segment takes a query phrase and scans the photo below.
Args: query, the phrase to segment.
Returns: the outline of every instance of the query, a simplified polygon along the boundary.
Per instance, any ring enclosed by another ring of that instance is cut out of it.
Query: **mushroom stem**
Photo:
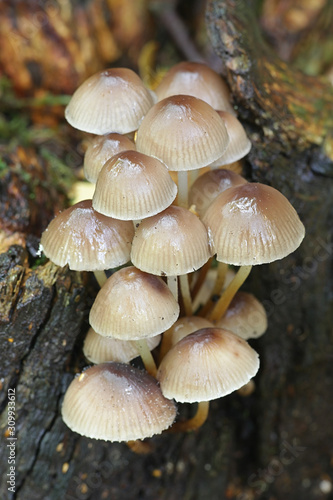
[[[194,284],[194,285],[192,289],[192,294],[193,300],[195,299],[203,283],[204,282],[208,272],[210,270],[213,258],[211,257],[201,269],[200,269],[198,277]]]
[[[162,336],[162,340],[160,345],[159,354],[159,364],[170,349],[171,349],[172,345],[172,326],[171,328],[164,332]]]
[[[132,441],[127,441],[127,445],[134,453],[139,454],[148,454],[152,452],[153,450],[152,444],[150,442],[138,440],[130,440]]]
[[[190,290],[188,277],[188,273],[184,275],[180,275],[179,277],[181,293],[183,301],[186,316],[192,316],[193,312],[191,295]]]
[[[146,339],[141,339],[135,341],[141,357],[145,367],[148,373],[154,377],[156,377],[157,370],[155,362],[150,350],[149,350]]]
[[[241,266],[231,282],[224,292],[222,294],[208,318],[211,321],[217,321],[221,319],[227,310],[233,298],[248,276],[252,268],[251,264],[246,266]]]
[[[107,277],[104,271],[94,271],[94,275],[100,287],[102,288],[102,287],[105,283],[107,281]]]
[[[167,284],[175,299],[178,303],[178,281],[177,276],[167,276]]]
[[[179,171],[178,174],[178,195],[177,202],[178,206],[185,208],[188,208],[188,172],[186,171]]]
[[[209,410],[209,401],[203,401],[198,403],[197,411],[195,415],[190,419],[185,421],[177,422],[172,426],[171,430],[174,432],[183,432],[196,430],[202,426],[206,420],[208,416]]]
[[[228,265],[222,262],[218,262],[217,274],[215,283],[212,294],[213,296],[217,294],[221,294],[225,281],[226,275],[228,269]]]

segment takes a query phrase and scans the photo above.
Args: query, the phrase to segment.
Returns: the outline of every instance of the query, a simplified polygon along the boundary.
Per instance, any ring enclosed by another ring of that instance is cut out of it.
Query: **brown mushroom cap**
[[[154,102],[153,95],[144,85],[138,75],[128,68],[111,68],[97,73],[86,80],[74,93],[65,111],[66,120],[75,128],[94,134],[102,135],[114,132],[124,134],[137,130],[140,122]]]
[[[135,341],[126,341],[103,336],[94,331],[91,327],[86,336],[83,347],[83,352],[86,358],[91,362],[95,364],[98,364],[111,361],[126,363],[139,356],[140,355]],[[147,339],[147,344],[149,349],[152,350],[158,345],[161,339],[161,334]]]
[[[89,182],[96,183],[98,175],[106,161],[116,154],[126,150],[135,150],[135,146],[133,142],[125,136],[116,133],[100,136],[96,136],[90,143],[85,153],[84,160],[84,175]]]
[[[252,294],[245,292],[239,291],[235,296],[225,314],[216,324],[217,327],[229,330],[246,340],[252,338],[257,338],[264,334],[267,328],[267,316],[264,306]]]
[[[186,95],[179,95],[169,97],[157,103],[150,109],[140,125],[137,134],[136,146],[138,151],[157,158],[166,164],[170,171],[184,171],[191,170],[206,166],[214,161],[224,153],[229,143],[229,139],[224,122],[213,108],[203,101],[194,97]]]
[[[106,282],[98,293],[90,312],[89,321],[94,330],[101,335],[123,340],[135,340],[157,335],[168,329],[177,319],[179,314],[179,306],[168,287],[161,278],[141,271],[133,266],[122,269],[113,274]]]
[[[157,373],[157,379],[159,380],[162,392],[167,398],[172,398],[180,402],[194,402],[207,401],[227,395],[243,386],[257,373],[259,366],[258,354],[251,348],[247,342],[231,332],[217,328],[206,328],[197,331],[185,337],[172,348],[163,359]]]
[[[124,151],[114,156],[106,162],[99,174],[93,199],[93,205],[94,209],[105,215],[124,220],[136,220],[155,215],[171,205],[177,194],[177,186],[172,180],[166,167],[157,159],[135,151]]]
[[[176,408],[174,403],[163,396],[155,379],[146,373],[127,364],[113,363],[104,363],[89,368],[74,378],[66,392],[62,407],[62,417],[67,426],[73,431],[90,438],[111,441],[126,441],[146,438],[160,433],[172,424],[176,415]]]
[[[173,276],[186,274],[200,268],[208,260],[211,255],[207,232],[204,226],[197,216],[185,208],[175,206],[171,206],[159,214],[143,220],[140,224],[136,231],[132,247],[131,259],[134,265],[144,271],[159,275]]]
[[[210,165],[212,167],[217,167],[227,165],[231,163],[235,162],[239,160],[248,154],[251,148],[251,142],[248,137],[243,126],[239,120],[232,114],[225,111],[217,110],[219,116],[224,120],[228,133],[230,141],[227,149],[224,154]]]
[[[231,170],[223,169],[214,169],[206,172],[198,177],[191,187],[189,193],[189,206],[195,205],[195,208],[201,218],[209,206],[220,193],[231,187],[247,183],[246,179]]]
[[[105,216],[95,211],[92,207],[91,200],[84,200],[58,214],[43,233],[41,239],[41,246],[45,254],[51,261],[60,266],[69,265],[70,269],[80,271],[84,270],[89,271],[103,270],[120,266],[129,261],[131,245],[134,232],[133,224],[128,221],[122,221]]]
[[[174,346],[176,344],[185,337],[190,334],[191,334],[200,329],[213,327],[213,325],[210,321],[205,318],[198,316],[193,316],[189,317],[188,316],[178,319],[172,326],[164,335],[167,334],[169,338],[169,342],[170,346]]]
[[[175,65],[167,72],[158,86],[155,91],[159,101],[170,96],[181,94],[190,95],[201,99],[209,104],[213,109],[220,110],[226,110],[233,114],[234,111],[230,103],[230,92],[228,87],[222,78],[213,70],[206,65],[201,63],[185,61]]]
[[[243,266],[268,263],[283,258],[297,249],[304,237],[305,232],[304,227],[295,210],[282,193],[267,185],[256,183],[248,183],[243,185],[231,188],[223,192],[214,200],[205,213],[203,220],[207,227],[217,254],[217,260],[230,264]]]

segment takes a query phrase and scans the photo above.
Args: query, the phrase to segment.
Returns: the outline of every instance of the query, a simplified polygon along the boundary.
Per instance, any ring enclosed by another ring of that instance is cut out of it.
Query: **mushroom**
[[[45,254],[51,261],[60,266],[68,264],[70,269],[78,271],[94,271],[97,280],[102,285],[106,279],[103,270],[120,266],[128,262],[130,257],[130,252],[134,230],[132,223],[128,221],[122,221],[105,216],[93,210],[91,200],[84,200],[58,214],[50,223],[41,236],[41,248]]]
[[[186,336],[170,349],[160,364],[157,375],[164,396],[180,402],[199,403],[197,413],[190,421],[177,424],[177,430],[187,430],[196,428],[202,425],[206,419],[208,413],[209,401],[227,395],[243,386],[257,373],[259,366],[258,354],[251,348],[247,342],[231,332],[217,328],[204,328]]]
[[[75,377],[66,391],[62,407],[62,417],[67,426],[73,431],[90,438],[111,441],[128,441],[147,438],[160,433],[172,424],[176,415],[176,408],[174,402],[165,398],[162,394],[156,380],[145,372],[126,364],[110,362],[97,365],[90,367]]]
[[[93,198],[93,205],[94,209],[105,215],[125,220],[136,220],[155,215],[171,205],[177,194],[177,186],[172,180],[166,167],[157,159],[135,151],[124,151],[115,155],[105,163],[99,174]]]
[[[250,273],[252,266],[271,262],[283,258],[297,249],[304,237],[305,232],[304,227],[295,210],[286,198],[277,190],[269,186],[258,183],[248,183],[228,189],[220,194],[209,206],[203,218],[213,243],[217,260],[229,264],[235,265],[240,267],[234,279],[222,295],[208,318],[212,321],[218,321],[226,311],[233,297]]]
[[[155,101],[153,93],[146,88],[138,75],[128,68],[112,68],[98,72],[82,83],[74,93],[65,111],[65,116],[70,125],[80,130],[94,134],[102,135],[114,132],[124,134],[135,131],[143,118]]]

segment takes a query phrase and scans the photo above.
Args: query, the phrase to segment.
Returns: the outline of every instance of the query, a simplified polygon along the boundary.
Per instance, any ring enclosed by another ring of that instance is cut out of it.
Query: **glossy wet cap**
[[[136,130],[143,118],[154,102],[153,94],[146,88],[138,75],[128,68],[110,68],[97,73],[86,80],[74,93],[65,111],[65,116],[70,125],[80,130],[94,134],[102,135],[114,132],[122,135]]]
[[[148,218],[142,221],[136,231],[132,246],[131,259],[134,265],[144,271],[161,276],[173,276],[186,274],[200,268],[211,257],[211,250],[209,244],[207,231],[205,227],[198,217],[188,210],[183,207],[172,206],[161,213],[153,217]]]
[[[259,358],[257,353],[251,348],[247,342],[231,332],[217,328],[206,328],[197,331],[185,337],[172,348],[163,359],[159,367],[157,375],[163,394],[168,398],[172,398],[180,402],[194,402],[207,401],[227,395],[243,386],[256,374],[259,368]]]
[[[176,408],[174,403],[163,396],[155,379],[145,372],[126,364],[114,363],[106,363],[90,367],[75,377],[66,392],[62,407],[62,417],[67,426],[73,431],[90,438],[112,441],[126,441],[146,438],[160,433],[172,424],[176,415]]]
[[[128,150],[135,150],[135,146],[133,142],[125,136],[115,133],[101,136],[97,136],[92,139],[85,153],[84,160],[84,175],[89,182],[96,183],[99,174],[106,161],[116,154]]]
[[[234,111],[230,103],[230,92],[228,87],[222,78],[213,70],[206,65],[201,63],[184,61],[177,64],[168,71],[158,86],[155,91],[159,101],[167,97],[179,94],[184,94],[196,97],[206,102],[215,110],[226,110],[234,114]]]
[[[165,331],[177,320],[179,313],[179,306],[165,282],[160,277],[143,272],[133,266],[122,269],[113,274],[106,282],[98,293],[90,312],[89,321],[94,330],[101,335],[123,340],[134,340],[157,335]]]
[[[267,315],[264,307],[255,296],[247,292],[239,291],[233,299],[228,309],[222,318],[217,322],[216,327],[223,328],[229,330],[246,340],[252,338],[257,338],[263,335],[267,328]]]
[[[284,195],[272,187],[258,183],[249,183],[225,190],[214,200],[205,213],[203,220],[208,230],[217,254],[217,260],[234,265],[255,265],[267,263],[283,258],[298,248],[305,235],[305,229],[295,210]]]
[[[171,178],[167,168],[157,159],[135,151],[124,151],[114,156],[105,163],[99,175],[93,199],[93,207],[99,212],[109,216],[124,220],[135,220],[149,217],[161,212],[171,204],[177,195],[177,187]]]
[[[60,266],[68,264],[70,269],[80,271],[92,271],[109,269],[125,264],[129,259],[132,240],[134,233],[133,224],[128,221],[120,221],[100,214],[93,209],[91,200],[84,200],[58,214],[43,233],[41,239],[41,246],[44,253],[51,261]]]
[[[137,347],[135,341],[126,341],[103,336],[98,334],[91,327],[86,336],[83,347],[83,352],[86,358],[91,362],[95,364],[98,364],[111,361],[127,363],[140,355]],[[147,344],[149,349],[152,350],[158,345],[161,339],[161,335],[155,336],[147,339]]]
[[[136,146],[138,151],[157,158],[164,162],[171,171],[182,171],[191,170],[206,166],[214,161],[224,153],[229,143],[229,139],[224,122],[213,108],[203,101],[194,97],[186,95],[179,95],[169,97],[155,104],[149,111],[138,128]]]
[[[248,183],[246,179],[231,170],[223,169],[216,169],[214,170],[210,170],[199,176],[190,188],[189,195],[189,205],[195,205],[195,208],[201,218],[209,206],[220,193],[231,187]]]

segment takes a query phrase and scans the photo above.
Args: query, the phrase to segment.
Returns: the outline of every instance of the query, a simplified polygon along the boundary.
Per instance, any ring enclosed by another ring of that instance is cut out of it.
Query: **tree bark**
[[[214,402],[207,422],[196,432],[185,434],[165,433],[150,440],[151,452],[144,455],[134,454],[125,444],[109,443],[88,439],[71,432],[61,420],[60,412],[62,397],[74,374],[85,365],[82,353],[82,339],[87,326],[87,316],[95,291],[88,283],[85,275],[58,268],[50,263],[38,264],[22,245],[14,245],[0,257],[1,311],[0,335],[2,349],[0,407],[1,412],[0,497],[6,499],[28,500],[177,499],[263,499],[274,498],[287,500],[328,498],[333,451],[333,431],[331,426],[333,377],[332,358],[333,289],[332,268],[333,238],[332,230],[333,202],[332,90],[325,82],[297,73],[276,58],[265,45],[249,0],[213,0],[207,5],[207,23],[214,46],[225,65],[234,103],[253,143],[246,167],[249,179],[270,184],[283,192],[295,206],[306,227],[307,235],[299,250],[284,260],[255,269],[247,286],[265,305],[269,319],[269,328],[264,337],[251,343],[261,354],[261,368],[256,380],[256,391],[247,398],[234,394]],[[16,493],[8,492],[7,397],[9,387],[16,390]],[[182,404],[181,415],[193,413],[193,408]]]

